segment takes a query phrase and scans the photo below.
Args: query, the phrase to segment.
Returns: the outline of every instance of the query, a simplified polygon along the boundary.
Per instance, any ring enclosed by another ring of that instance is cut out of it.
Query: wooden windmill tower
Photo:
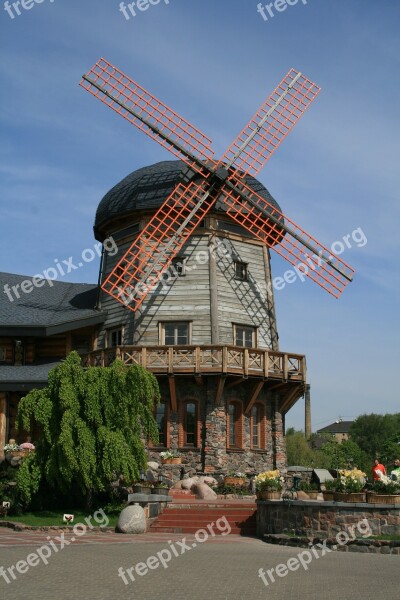
[[[101,58],[82,80],[81,86],[167,149],[182,162],[164,163],[141,170],[120,184],[100,205],[95,230],[98,238],[103,242],[107,235],[119,235],[123,243],[115,261],[107,260],[102,272],[103,304],[112,315],[107,326],[111,334],[107,345],[107,330],[100,335],[99,348],[88,360],[93,364],[107,364],[118,354],[125,362],[141,364],[154,371],[160,379],[164,401],[156,413],[160,431],[160,447],[154,449],[155,457],[162,447],[179,447],[187,464],[198,470],[218,471],[245,466],[250,472],[269,465],[282,466],[285,460],[282,438],[282,417],[304,392],[306,381],[305,356],[279,352],[275,320],[269,256],[270,247],[292,264],[297,272],[309,278],[337,298],[352,278],[355,271],[284,214],[265,188],[254,179],[318,94],[320,88],[292,68],[220,159],[215,159],[209,138],[107,61]],[[151,198],[160,185],[165,194],[161,201],[140,204],[138,196]],[[192,263],[203,244],[208,258],[206,269]],[[120,212],[110,214],[110,204],[120,204],[122,190],[128,199]],[[166,274],[175,269],[178,276],[165,292]],[[224,253],[217,251],[223,241]]]

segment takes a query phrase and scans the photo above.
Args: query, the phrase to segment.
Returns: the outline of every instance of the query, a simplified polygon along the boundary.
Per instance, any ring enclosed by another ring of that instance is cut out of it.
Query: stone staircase
[[[179,533],[194,534],[200,529],[211,532],[206,526],[213,524],[212,530],[215,535],[227,534],[227,522],[231,529],[230,533],[251,536],[256,536],[256,507],[255,502],[232,500],[201,501],[187,495],[175,497],[173,502],[156,518],[151,525],[149,531],[156,533]]]

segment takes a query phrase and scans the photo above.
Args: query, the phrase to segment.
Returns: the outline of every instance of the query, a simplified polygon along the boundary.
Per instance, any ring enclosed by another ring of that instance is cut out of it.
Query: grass
[[[8,515],[7,517],[1,517],[0,520],[5,520],[20,523],[31,526],[66,526],[67,524],[63,522],[63,511],[59,510],[60,511],[42,511],[33,513],[31,512],[24,513],[23,515],[15,516]],[[95,514],[95,511],[89,514],[78,511],[65,511],[65,513],[74,514],[74,524],[80,523],[85,524],[85,519]],[[108,527],[115,527],[118,520],[118,513],[109,512],[111,513],[106,513],[109,520]],[[98,517],[99,523],[97,523],[93,517],[91,520],[92,524],[97,528],[100,524],[104,524],[108,523],[102,519],[101,513]]]

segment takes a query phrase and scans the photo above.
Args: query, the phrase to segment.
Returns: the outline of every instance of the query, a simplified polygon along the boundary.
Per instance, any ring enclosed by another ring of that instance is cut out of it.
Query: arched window
[[[236,401],[229,401],[227,408],[227,447],[233,449],[238,449],[243,447],[243,419],[242,402],[234,400]]]
[[[250,419],[250,438],[251,448],[256,450],[259,449],[266,449],[266,424],[265,409],[264,405],[260,403],[255,403],[251,410]]]
[[[200,447],[200,431],[199,410],[199,406],[197,400],[185,400],[180,404],[179,411],[179,447],[185,447],[194,448]]]
[[[154,412],[154,417],[157,425],[159,437],[159,441],[156,447],[169,448],[170,444],[170,431],[169,408],[169,403],[165,401],[161,400],[159,404],[155,407]]]

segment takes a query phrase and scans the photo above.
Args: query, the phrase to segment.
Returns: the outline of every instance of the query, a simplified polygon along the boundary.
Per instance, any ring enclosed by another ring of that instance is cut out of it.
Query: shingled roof
[[[40,288],[35,288],[28,294],[22,292],[20,286],[23,281],[32,279],[32,277],[0,272],[0,335],[4,336],[21,335],[48,336],[100,323],[105,320],[105,313],[95,309],[97,294],[97,285],[56,281],[48,282]],[[18,286],[19,299],[11,290],[12,302],[4,291],[7,284],[10,288]]]
[[[160,162],[140,169],[133,172],[113,187],[102,199],[97,210],[94,227],[95,238],[102,242],[108,233],[108,226],[115,219],[119,219],[123,216],[131,214],[136,211],[156,210],[162,205],[179,181],[187,165],[181,161],[172,160]],[[280,207],[263,184],[251,176],[247,176],[246,181],[252,189],[266,199],[276,208],[281,211]],[[224,213],[224,207],[220,206],[218,210]]]
[[[330,433],[334,434],[339,433],[348,433],[351,425],[353,421],[340,421],[331,424],[323,428],[318,430],[317,433]]]

